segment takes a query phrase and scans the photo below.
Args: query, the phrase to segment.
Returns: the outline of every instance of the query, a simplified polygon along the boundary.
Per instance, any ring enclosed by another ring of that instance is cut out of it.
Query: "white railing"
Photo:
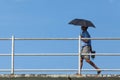
[[[16,72],[68,72],[77,71],[79,75],[81,73],[80,64],[81,64],[80,61],[81,55],[86,55],[83,53],[84,54],[80,54],[81,52],[81,40],[84,39],[99,40],[120,40],[120,38],[81,38],[79,35],[79,38],[15,38],[13,35],[12,38],[0,38],[0,40],[10,40],[12,41],[11,48],[11,54],[0,54],[0,56],[11,56],[11,69],[0,69],[0,72],[11,72],[11,74],[14,74]],[[66,53],[68,54],[64,53],[58,53],[52,54],[54,53],[47,53],[49,54],[45,53],[34,53],[28,54],[30,53],[23,53],[25,54],[21,53],[15,53],[14,50],[15,44],[15,40],[78,40],[78,51],[77,55],[76,53],[68,53],[70,54]],[[17,56],[78,56],[78,69],[15,69],[14,66],[15,65],[14,60],[15,62],[14,57]],[[96,54],[87,54],[89,55],[104,56],[120,56],[120,54],[118,53],[98,53]],[[120,71],[120,69],[100,69],[103,71]],[[82,71],[95,71],[95,69],[82,69]]]

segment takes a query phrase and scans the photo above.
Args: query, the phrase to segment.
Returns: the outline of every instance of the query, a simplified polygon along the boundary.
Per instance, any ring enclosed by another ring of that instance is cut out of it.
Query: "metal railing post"
[[[81,65],[81,60],[80,62],[81,58],[81,36],[79,34],[78,45],[78,74],[81,74],[81,67],[80,69]]]
[[[14,36],[12,36],[12,43],[11,56],[11,74],[14,74]]]

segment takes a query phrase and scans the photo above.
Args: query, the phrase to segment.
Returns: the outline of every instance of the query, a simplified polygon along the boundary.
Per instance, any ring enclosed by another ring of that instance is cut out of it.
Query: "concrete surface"
[[[17,74],[13,75],[7,74],[1,74],[0,76],[0,80],[120,80],[120,75],[81,75],[83,76],[79,75],[56,75],[42,74]]]

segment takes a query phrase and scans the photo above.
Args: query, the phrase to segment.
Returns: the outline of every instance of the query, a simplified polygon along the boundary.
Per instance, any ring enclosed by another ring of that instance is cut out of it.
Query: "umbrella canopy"
[[[93,27],[95,28],[95,26],[91,21],[83,19],[75,19],[69,22],[69,24],[71,24],[80,26]]]

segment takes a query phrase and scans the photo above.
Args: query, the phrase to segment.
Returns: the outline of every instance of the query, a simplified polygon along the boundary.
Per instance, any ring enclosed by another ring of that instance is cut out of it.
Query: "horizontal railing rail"
[[[78,54],[70,53],[72,54],[64,53],[53,53],[55,54],[51,53],[17,53],[13,55],[16,56],[78,56]],[[11,54],[0,54],[0,56],[11,56]]]
[[[77,72],[79,70],[77,69],[14,69],[15,72]],[[101,71],[106,71],[109,72],[107,71],[114,72],[120,72],[120,69],[101,69]],[[11,72],[11,69],[0,69],[0,72]],[[86,72],[91,71],[96,71],[96,69],[82,69],[82,71]]]
[[[76,53],[18,53],[14,54],[14,56],[78,56],[78,54]],[[89,54],[83,54],[85,53],[81,54],[82,55],[89,55],[102,56],[120,56],[120,53],[103,53]],[[3,54],[0,53],[0,56],[11,56],[11,54],[5,54],[7,53]]]
[[[79,40],[79,38],[14,38],[14,40]],[[81,40],[84,39],[97,40],[120,40],[120,38],[81,38]],[[0,38],[0,40],[12,40],[12,38]]]

